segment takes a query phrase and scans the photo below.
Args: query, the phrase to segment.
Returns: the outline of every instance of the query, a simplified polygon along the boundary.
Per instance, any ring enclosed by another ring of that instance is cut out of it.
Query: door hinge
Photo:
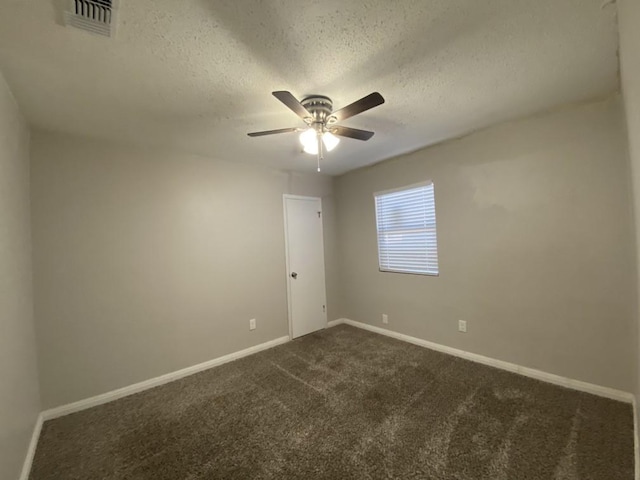
[[[323,305],[323,312],[326,312],[326,307],[327,306]]]
[[[323,212],[319,211],[317,212],[318,214],[318,218],[321,218],[321,213]]]

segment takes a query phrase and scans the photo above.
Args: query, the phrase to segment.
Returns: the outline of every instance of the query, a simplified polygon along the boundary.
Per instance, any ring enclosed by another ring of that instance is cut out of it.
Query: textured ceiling
[[[603,6],[603,0],[359,0],[268,0],[121,0],[117,36],[109,39],[61,26],[61,7],[65,0],[0,0],[0,67],[29,121],[37,128],[88,135],[147,146],[185,151],[233,161],[254,162],[282,169],[315,171],[315,157],[302,153],[296,133],[249,139],[246,132],[303,125],[299,119],[269,94],[274,90],[289,90],[299,98],[311,92],[331,96],[337,109],[375,90],[386,98],[386,104],[345,121],[344,126],[374,130],[376,134],[368,143],[346,138],[325,160],[323,173],[338,174],[481,128],[494,123],[610,93],[618,88],[617,32],[614,5]]]

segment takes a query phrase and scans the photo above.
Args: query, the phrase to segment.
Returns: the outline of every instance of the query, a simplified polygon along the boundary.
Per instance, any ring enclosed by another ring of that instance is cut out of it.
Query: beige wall
[[[0,310],[0,478],[9,480],[18,479],[40,407],[34,326],[33,322],[29,182],[29,134],[26,125],[4,80],[0,74]]]
[[[381,326],[381,313],[389,314],[388,329],[472,352],[588,382],[629,391],[635,382],[631,366],[635,357],[633,232],[624,123],[619,97],[615,99],[506,124],[339,177],[336,184],[342,291],[344,302],[339,313],[348,318]],[[435,183],[440,277],[378,273],[375,216],[372,193],[430,179]],[[468,334],[457,333],[457,319],[468,320]]]
[[[35,284],[43,404],[47,408],[79,400],[259,344],[288,334],[282,194],[289,193],[324,197],[327,244],[327,284],[335,284],[332,178],[285,173],[240,163],[227,163],[196,156],[139,150],[71,136],[35,133],[32,144],[32,186]],[[249,332],[249,318],[257,318],[258,329]]]
[[[636,0],[618,0],[619,17],[620,47],[621,77],[624,102],[627,121],[627,125],[634,197],[637,252],[635,257],[640,261],[640,56],[639,52],[640,40],[640,2]],[[640,356],[634,359],[633,367],[636,371],[636,375],[640,374]],[[636,379],[636,395],[640,395],[640,379]],[[640,266],[636,269],[640,272]]]
[[[148,151],[65,135],[36,132],[32,144],[32,187],[36,300],[43,404],[48,408],[89,397],[286,335],[287,330],[282,213],[282,193],[323,196],[329,319],[345,317],[380,325],[380,313],[390,314],[389,328],[425,339],[558,374],[626,390],[633,389],[635,344],[632,217],[626,178],[627,153],[620,99],[616,99],[494,127],[473,135],[345,175],[337,180],[337,199],[333,199],[333,180],[329,177],[280,172],[251,165],[227,163],[190,155]],[[436,189],[441,274],[438,278],[378,273],[372,193],[422,180],[433,179]],[[470,322],[467,335],[456,332],[457,318]],[[258,318],[258,330],[248,331],[248,318]]]

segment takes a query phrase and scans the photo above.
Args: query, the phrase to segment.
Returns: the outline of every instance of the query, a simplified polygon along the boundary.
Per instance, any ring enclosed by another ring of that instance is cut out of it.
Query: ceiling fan
[[[364,141],[368,140],[373,136],[374,132],[336,125],[336,123],[383,104],[385,100],[378,92],[372,93],[341,109],[334,112],[332,100],[328,97],[320,95],[307,96],[300,102],[289,91],[274,91],[273,95],[295,113],[306,123],[306,127],[302,128],[296,127],[265,131],[248,133],[249,137],[254,137],[284,133],[302,132],[299,139],[303,145],[305,152],[316,155],[318,160],[318,173],[320,169],[320,162],[323,158],[323,152],[325,148],[329,151],[333,150],[339,142],[338,136],[346,137]]]

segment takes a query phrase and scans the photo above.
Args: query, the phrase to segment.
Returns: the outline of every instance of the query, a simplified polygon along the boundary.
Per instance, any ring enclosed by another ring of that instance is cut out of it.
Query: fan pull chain
[[[319,133],[317,139],[318,137],[318,145],[317,166],[317,172],[321,172],[320,165],[320,161],[323,160],[323,146],[322,137],[320,133]]]

